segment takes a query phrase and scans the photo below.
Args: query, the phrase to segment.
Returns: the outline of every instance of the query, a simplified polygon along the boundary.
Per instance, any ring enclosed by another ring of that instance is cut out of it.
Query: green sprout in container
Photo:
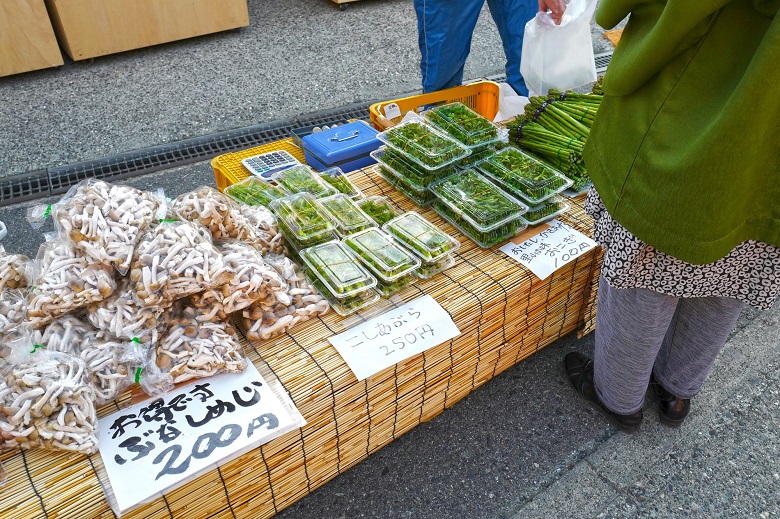
[[[398,214],[383,197],[377,196],[373,196],[357,202],[359,207],[375,221],[380,226],[398,216]]]
[[[437,260],[442,256],[455,249],[459,246],[458,242],[418,214],[414,212],[409,212],[385,224],[383,229],[405,245],[414,251],[423,259],[430,262]]]
[[[455,168],[454,164],[441,167],[434,170],[430,170],[422,167],[407,158],[404,153],[388,147],[384,149],[384,154],[378,156],[388,166],[392,168],[401,176],[418,189],[426,189],[432,182],[446,177],[453,173]]]
[[[376,284],[376,280],[361,267],[353,256],[337,242],[330,242],[301,251],[301,256],[304,261],[317,277],[319,277],[336,297],[345,297],[372,287]]]
[[[284,188],[253,177],[250,177],[243,181],[225,188],[225,193],[233,199],[251,206],[262,206],[269,207],[271,201],[290,195]]]
[[[376,289],[383,297],[388,297],[408,286],[416,279],[413,274],[409,274],[392,280],[393,281],[386,281],[378,280]]]
[[[374,290],[366,290],[350,296],[344,297],[338,297],[315,275],[311,271],[307,269],[307,273],[308,277],[312,283],[327,300],[330,305],[338,314],[343,316],[351,314],[371,304],[379,299],[379,295]]]
[[[321,178],[332,187],[336,189],[337,191],[354,199],[360,198],[362,194],[350,181],[340,169],[336,168],[333,171],[329,170],[322,173]]]
[[[344,242],[351,250],[355,252],[359,260],[365,264],[376,274],[379,281],[388,281],[414,269],[419,265],[419,261],[404,250],[389,236],[377,229],[370,229],[345,238]]]
[[[449,177],[436,184],[431,189],[438,197],[449,202],[454,211],[465,215],[480,226],[488,227],[505,219],[512,216],[518,216],[528,208],[506,196],[502,190],[473,170],[468,169]]]
[[[385,140],[393,147],[404,152],[418,162],[429,168],[436,168],[463,157],[468,154],[468,150],[455,140],[441,134],[425,123],[414,121],[395,126],[384,132]]]
[[[306,192],[310,193],[316,198],[326,197],[335,194],[336,190],[324,183],[320,176],[304,165],[298,165],[283,170],[274,174],[272,178],[274,180],[292,193],[301,193]]]
[[[451,255],[446,255],[446,256],[436,261],[430,262],[422,262],[420,266],[415,273],[416,276],[421,279],[428,279],[454,265],[455,261],[454,257]]]
[[[312,238],[333,230],[333,224],[308,194],[298,194],[285,198],[272,201],[271,208],[277,216],[279,226],[288,232],[294,238],[305,244]]]
[[[346,195],[340,194],[325,198],[319,200],[320,203],[328,212],[334,222],[336,223],[338,231],[343,234],[356,232],[374,226],[374,221],[367,215]]]
[[[487,174],[513,191],[532,202],[542,200],[560,191],[572,183],[569,180],[536,160],[511,147],[505,149],[479,164],[479,168]]]
[[[493,141],[498,137],[496,127],[489,121],[461,103],[457,102],[434,108],[426,112],[425,116],[437,126],[466,145],[473,146]]]
[[[530,224],[537,224],[562,212],[570,207],[564,202],[557,197],[554,197],[535,207],[530,208],[529,211],[522,217]]]
[[[379,171],[381,176],[391,185],[419,206],[424,206],[435,200],[435,195],[426,189],[421,189],[417,188],[398,176],[384,166],[380,165]]]
[[[492,228],[488,229],[479,228],[473,224],[471,220],[463,217],[463,215],[458,213],[450,206],[440,201],[436,201],[433,206],[435,211],[460,230],[482,248],[489,248],[510,238],[516,234],[519,230],[526,226],[520,216],[508,220],[504,223]]]

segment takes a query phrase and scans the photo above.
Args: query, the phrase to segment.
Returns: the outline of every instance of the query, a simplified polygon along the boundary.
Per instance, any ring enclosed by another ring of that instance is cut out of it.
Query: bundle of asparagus
[[[546,96],[531,97],[524,116],[519,117],[507,125],[510,132],[510,142],[572,179],[575,183],[570,189],[578,191],[585,187],[590,181],[582,159],[582,150],[602,98],[600,94],[583,94],[571,91],[563,91],[551,89]]]

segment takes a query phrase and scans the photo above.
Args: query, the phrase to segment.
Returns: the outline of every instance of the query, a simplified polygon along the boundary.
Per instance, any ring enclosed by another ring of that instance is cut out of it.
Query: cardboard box
[[[0,76],[3,76],[63,65],[63,59],[58,46],[49,16],[46,10],[43,0],[1,0],[0,5]]]
[[[46,0],[58,40],[67,54],[76,61],[149,46],[249,25],[248,12],[246,0]]]

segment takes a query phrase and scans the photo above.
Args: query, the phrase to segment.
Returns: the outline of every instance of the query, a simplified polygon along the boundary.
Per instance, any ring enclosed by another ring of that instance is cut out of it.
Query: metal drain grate
[[[594,55],[596,67],[596,73],[603,73],[607,68],[611,60],[612,54],[613,56],[613,51],[608,51],[610,52],[606,52]]]
[[[88,161],[31,172],[0,179],[0,206],[64,193],[72,186],[85,179],[92,178],[113,181],[207,160],[221,154],[246,149],[289,137],[291,128],[313,125],[324,124],[344,119],[356,119],[369,120],[369,103],[345,106],[339,109],[304,115],[291,119],[258,125],[222,132]]]

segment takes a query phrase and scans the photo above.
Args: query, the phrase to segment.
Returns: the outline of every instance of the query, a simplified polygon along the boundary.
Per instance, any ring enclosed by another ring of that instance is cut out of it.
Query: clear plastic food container
[[[423,116],[437,127],[467,146],[479,146],[495,142],[499,139],[497,126],[462,103],[455,102],[438,106],[423,112]]]
[[[372,227],[376,225],[373,219],[362,211],[353,200],[344,194],[340,193],[329,197],[319,199],[318,201],[335,224],[336,230],[341,236],[345,236]]]
[[[298,244],[300,248],[318,243],[331,235],[335,229],[335,225],[327,215],[325,211],[314,199],[310,193],[298,193],[271,202],[271,209],[277,217],[277,223],[287,239],[290,238]]]
[[[566,211],[570,208],[569,204],[564,201],[561,197],[555,196],[536,206],[530,208],[523,216],[528,225],[536,225],[545,222]]]
[[[447,255],[451,254],[460,248],[460,242],[437,227],[416,212],[410,211],[386,223],[382,228],[386,232],[417,255],[426,262],[435,262]]]
[[[377,138],[389,146],[404,153],[411,160],[427,169],[437,169],[449,164],[455,163],[468,155],[470,151],[466,146],[427,123],[420,121],[409,121],[392,127],[385,131],[378,134]]]
[[[302,193],[306,192],[311,194],[316,198],[320,198],[330,196],[337,193],[336,189],[327,184],[316,172],[306,165],[296,165],[275,173],[271,177],[273,181],[282,186],[292,193]]]
[[[398,292],[413,283],[418,278],[412,273],[403,276],[392,281],[387,282],[380,279],[378,282],[376,289],[383,297],[388,297]]]
[[[496,153],[496,148],[491,144],[476,148],[472,150],[472,154],[462,160],[459,166],[461,169],[471,167],[484,160]]]
[[[353,184],[342,170],[338,167],[334,167],[321,172],[320,173],[321,178],[328,184],[339,192],[348,196],[352,199],[357,201],[364,198],[362,192]]]
[[[483,248],[488,248],[516,234],[520,229],[525,228],[526,224],[521,215],[527,211],[528,207],[506,193],[500,188],[472,169],[466,169],[438,182],[433,184],[430,189],[438,198],[433,207],[443,217]]]
[[[329,290],[321,280],[308,269],[304,269],[304,271],[310,281],[327,301],[333,310],[338,314],[342,316],[347,316],[367,307],[374,303],[380,299],[380,294],[374,289],[365,290],[350,296],[339,298]]]
[[[302,250],[300,254],[301,258],[313,275],[320,279],[330,292],[339,299],[354,295],[372,288],[377,284],[376,278],[367,271],[340,241],[333,241]]]
[[[403,178],[395,174],[393,170],[380,164],[374,167],[374,172],[403,194],[417,205],[423,207],[430,204],[436,198],[434,194],[427,189],[420,189],[410,184]]]
[[[388,200],[382,196],[373,196],[357,201],[358,206],[376,222],[380,226],[399,215],[399,213],[393,208]]]
[[[421,265],[420,259],[405,250],[391,237],[384,232],[376,228],[371,228],[346,237],[342,241],[354,254],[377,278],[379,282],[389,283],[409,274]]]
[[[251,176],[239,182],[226,187],[224,191],[230,198],[237,201],[248,205],[255,206],[259,205],[269,207],[271,201],[288,196],[292,194],[284,188],[253,176]]]
[[[392,171],[397,177],[418,190],[424,190],[434,181],[447,177],[455,171],[456,165],[452,164],[436,169],[426,169],[421,167],[406,157],[402,152],[384,146],[371,152],[371,156],[379,163]]]
[[[419,278],[424,280],[432,277],[455,265],[455,259],[453,255],[449,254],[433,262],[422,262],[419,268],[415,271],[415,275]]]
[[[486,175],[498,183],[506,190],[526,200],[532,205],[536,205],[571,186],[572,182],[568,178],[513,147],[508,147],[479,163],[476,167]]]

